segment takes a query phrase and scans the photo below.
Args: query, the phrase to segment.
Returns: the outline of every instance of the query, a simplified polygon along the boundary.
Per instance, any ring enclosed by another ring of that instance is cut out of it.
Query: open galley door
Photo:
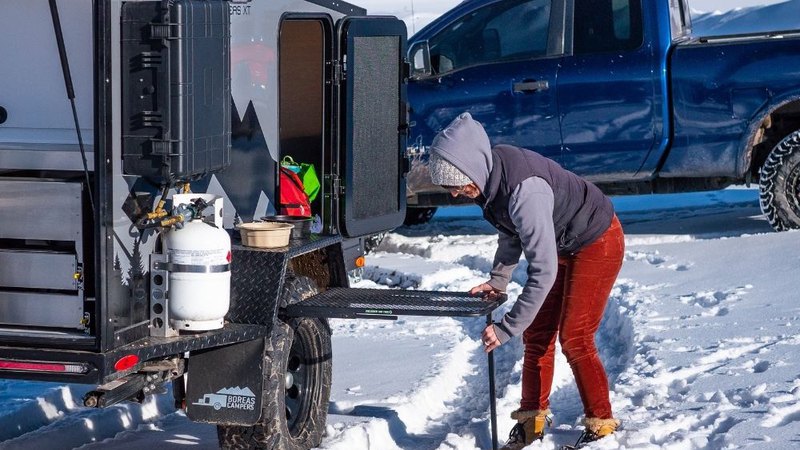
[[[406,67],[405,63],[406,29],[404,22],[392,17],[346,17],[337,23],[339,67],[334,69],[334,77],[338,82],[338,158],[340,182],[343,186],[339,188],[339,229],[345,237],[358,237],[391,229],[401,225],[405,216],[406,201],[404,165],[406,138]]]

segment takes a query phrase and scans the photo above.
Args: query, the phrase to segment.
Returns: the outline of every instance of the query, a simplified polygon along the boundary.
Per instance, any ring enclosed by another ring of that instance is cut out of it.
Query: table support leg
[[[492,449],[497,450],[498,437],[497,432],[496,401],[495,373],[494,356],[493,351],[487,354],[488,358],[489,384],[490,406],[490,417],[492,441]],[[492,315],[490,312],[487,316],[487,325],[493,324]]]

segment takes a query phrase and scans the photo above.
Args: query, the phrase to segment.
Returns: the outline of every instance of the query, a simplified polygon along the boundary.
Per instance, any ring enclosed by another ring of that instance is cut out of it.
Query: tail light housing
[[[27,360],[10,359],[0,358],[0,372],[57,373],[82,375],[90,372],[91,368],[90,364],[86,363],[60,362]]]

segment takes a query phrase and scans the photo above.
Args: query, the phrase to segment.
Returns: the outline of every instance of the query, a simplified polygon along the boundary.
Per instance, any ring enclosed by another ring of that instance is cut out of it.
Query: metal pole
[[[414,5],[414,1],[412,0],[410,1],[411,5],[411,11],[412,31],[412,35],[416,33],[415,26],[415,20]]]
[[[489,385],[490,405],[490,417],[492,441],[492,449],[497,450],[498,437],[497,432],[496,403],[495,371],[493,350],[487,354],[488,358]],[[487,325],[491,325],[493,322],[491,312],[487,316]]]
[[[84,174],[89,202],[91,206],[93,221],[95,216],[95,209],[92,191],[92,186],[88,168],[85,147],[82,136],[76,105],[74,89],[69,66],[61,24],[58,10],[56,0],[49,0],[49,4],[54,31],[64,79],[68,98],[70,102],[76,131],[83,164]]]

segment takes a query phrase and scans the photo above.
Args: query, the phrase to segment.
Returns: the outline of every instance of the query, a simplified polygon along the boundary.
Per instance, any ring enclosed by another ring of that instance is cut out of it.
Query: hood
[[[466,175],[480,188],[481,192],[485,192],[488,180],[492,167],[492,151],[488,136],[481,124],[474,120],[470,114],[465,112],[452,121],[448,126],[436,135],[431,146],[430,152],[448,161]]]

